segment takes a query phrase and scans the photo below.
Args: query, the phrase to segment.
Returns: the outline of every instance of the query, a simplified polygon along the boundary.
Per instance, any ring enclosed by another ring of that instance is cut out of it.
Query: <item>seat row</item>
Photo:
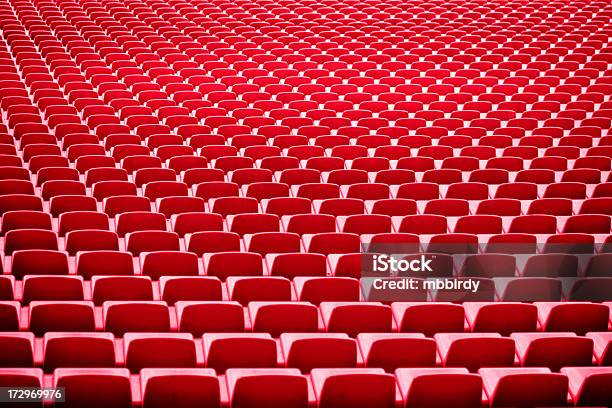
[[[231,368],[296,368],[305,374],[316,368],[382,368],[388,372],[407,367],[463,367],[474,373],[483,367],[545,367],[557,372],[564,367],[600,365],[609,367],[612,355],[612,336],[609,332],[589,333],[585,336],[577,336],[573,333],[515,333],[508,337],[503,337],[497,333],[438,333],[432,339],[419,334],[361,333],[354,339],[343,333],[281,333],[276,341],[268,333],[204,333],[200,340],[189,333],[125,333],[122,339],[115,339],[111,333],[46,333],[42,339],[36,339],[32,333],[23,332],[0,334],[0,343],[6,352],[0,359],[1,366],[20,367],[42,366],[47,373],[57,368],[80,367],[99,368],[126,367],[134,374],[145,368],[186,368],[207,367],[222,373]]]
[[[152,281],[151,276],[128,275],[122,276],[107,276],[101,275],[91,276],[91,281],[84,281],[82,276],[27,275],[20,281],[15,281],[11,275],[0,276],[0,299],[22,301],[25,305],[33,301],[56,300],[73,301],[92,300],[99,305],[108,300],[164,300],[173,303],[179,300],[219,301],[224,300],[238,301],[243,304],[253,301],[307,301],[317,303],[324,301],[357,301],[361,298],[368,300],[450,301],[454,302],[465,301],[610,301],[609,291],[612,287],[612,276],[598,277],[577,278],[573,277],[554,278],[548,277],[507,277],[489,278],[464,276],[453,278],[450,274],[446,276],[436,269],[428,276],[424,273],[401,277],[389,277],[388,272],[370,274],[360,271],[364,274],[360,285],[355,277],[350,276],[353,262],[363,262],[359,260],[339,260],[336,276],[316,276],[306,269],[301,278],[299,271],[292,272],[293,286],[287,277],[257,275],[246,276],[226,275],[223,284],[218,276],[173,276],[169,274],[154,276],[159,282]],[[447,281],[465,285],[478,284],[478,289],[437,287],[438,281],[443,283]],[[407,280],[413,282],[410,290],[402,291],[388,285],[396,285]],[[286,266],[286,262],[301,261],[298,256],[278,261]],[[304,263],[311,262],[315,267],[320,261],[314,258],[303,258]],[[100,270],[109,273],[108,265],[99,265]],[[434,268],[441,261],[432,256]],[[128,265],[118,263],[120,268]],[[126,273],[127,269],[118,272]]]
[[[296,234],[278,233],[263,233],[245,236],[243,243],[235,233],[219,232],[201,232],[187,236],[187,251],[179,251],[180,247],[155,247],[135,253],[128,247],[128,251],[120,251],[118,247],[81,248],[87,251],[66,252],[55,249],[22,249],[11,251],[12,256],[5,257],[1,270],[19,280],[28,275],[79,275],[88,279],[96,275],[146,275],[156,280],[163,276],[215,276],[224,280],[229,276],[279,276],[291,278],[297,276],[345,276],[358,278],[379,265],[374,258],[377,254],[394,254],[395,258],[410,260],[422,255],[432,259],[432,276],[448,277],[457,276],[490,278],[495,277],[609,277],[610,256],[607,249],[593,256],[594,242],[577,240],[580,236],[565,241],[549,242],[541,253],[536,253],[536,243],[528,239],[520,241],[490,241],[485,251],[478,253],[478,241],[458,234],[433,235],[423,251],[417,239],[408,234],[404,235],[373,236],[375,240],[361,242],[356,235],[332,233],[303,236],[310,244],[307,251],[300,252],[300,240]],[[14,233],[25,238],[40,239],[40,234]],[[142,235],[152,238],[165,236],[145,231]],[[85,238],[98,236],[95,234],[74,234]],[[304,266],[297,267],[291,262],[302,262]],[[321,248],[329,244],[327,249],[316,250],[315,245]],[[428,277],[427,273],[413,276]],[[378,272],[390,272],[379,268]],[[203,255],[203,264],[199,259]],[[76,258],[68,257],[76,254]]]
[[[318,307],[308,302],[250,302],[245,309],[239,302],[217,301],[178,301],[173,308],[162,301],[105,301],[101,307],[95,307],[92,301],[36,301],[22,307],[17,301],[0,302],[3,318],[2,331],[30,331],[39,337],[48,332],[67,331],[107,331],[121,337],[125,332],[168,332],[177,330],[198,335],[208,332],[231,332],[250,331],[271,333],[276,336],[284,332],[315,332],[346,333],[352,337],[369,332],[416,332],[431,336],[437,333],[470,331],[479,332],[498,332],[505,335],[523,331],[573,332],[581,336],[588,332],[607,331],[610,323],[609,303],[569,302],[536,302],[532,304],[497,302],[469,302],[465,306],[444,302],[395,302],[389,305],[378,302],[321,302]]]
[[[432,200],[421,204],[411,199],[391,199],[365,202],[357,199],[337,199],[315,200],[314,205],[306,199],[285,197],[263,201],[262,206],[252,197],[223,197],[211,200],[212,211],[202,208],[202,200],[167,197],[177,213],[165,207],[167,214],[152,212],[140,200],[123,197],[112,197],[118,199],[114,203],[125,207],[111,220],[108,215],[88,205],[86,210],[74,210],[60,213],[56,223],[51,214],[40,209],[7,211],[2,215],[1,233],[14,244],[13,250],[20,249],[20,240],[15,233],[21,230],[37,230],[44,242],[57,241],[58,237],[72,241],[71,235],[83,234],[107,234],[106,242],[114,242],[98,249],[115,249],[118,238],[125,238],[128,242],[145,233],[174,234],[176,241],[196,232],[230,232],[243,237],[260,233],[285,233],[303,237],[309,234],[351,236],[359,242],[359,236],[382,235],[386,236],[400,234],[449,236],[439,241],[473,243],[480,241],[496,241],[499,235],[524,236],[519,242],[531,242],[530,236],[539,236],[540,242],[602,243],[611,230],[610,215],[598,213],[566,215],[562,206],[571,202],[552,200],[534,201],[545,209],[548,204],[560,206],[547,211],[553,215],[540,213],[520,215],[521,202],[517,200],[487,200],[479,204],[482,213],[470,215],[470,202],[465,200],[447,199]],[[87,245],[75,244],[76,250],[87,250]],[[78,205],[88,202],[75,199],[68,201]],[[23,201],[21,208],[28,206],[28,200]],[[309,251],[309,242],[304,242],[304,248]],[[598,238],[581,238],[585,235],[592,235]],[[422,237],[421,242],[426,243],[430,240]],[[34,237],[36,232],[26,232]],[[35,199],[32,204],[39,205]],[[518,209],[517,215],[511,213]],[[414,238],[407,241],[414,243]]]
[[[400,368],[390,375],[377,368],[350,369],[346,368],[327,368],[313,369],[309,375],[302,375],[298,369],[228,369],[225,375],[219,376],[211,369],[165,369],[159,368],[143,369],[139,375],[131,375],[127,369],[115,368],[57,368],[52,375],[44,375],[41,369],[0,369],[0,383],[11,385],[64,387],[66,402],[58,405],[69,407],[89,406],[96,407],[112,406],[120,408],[173,406],[178,407],[255,407],[264,405],[271,408],[301,408],[312,406],[323,408],[361,408],[411,406],[433,407],[454,405],[468,408],[518,406],[567,406],[568,402],[576,406],[607,406],[611,400],[610,390],[606,385],[612,377],[609,367],[566,367],[559,373],[553,373],[547,368],[535,367],[531,368],[482,368],[476,373],[470,373],[464,368]]]

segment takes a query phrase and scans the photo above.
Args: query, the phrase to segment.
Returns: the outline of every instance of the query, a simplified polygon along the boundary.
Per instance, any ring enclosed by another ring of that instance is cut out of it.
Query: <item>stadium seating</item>
[[[612,8],[607,1],[475,0],[144,0],[0,0],[0,387],[64,387],[66,400],[37,402],[33,406],[100,407],[256,407],[303,408],[612,406]],[[431,256],[432,274],[410,271],[380,280],[389,285],[409,279],[423,286],[407,294],[373,288],[369,254],[401,253],[405,262]],[[424,287],[435,278],[480,285],[478,289]]]

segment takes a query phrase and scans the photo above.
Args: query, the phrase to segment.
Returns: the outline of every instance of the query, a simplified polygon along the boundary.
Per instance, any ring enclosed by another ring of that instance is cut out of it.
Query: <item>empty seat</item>
[[[304,302],[263,302],[255,301],[249,303],[248,308],[254,332],[266,332],[276,337],[282,333],[293,332],[315,332],[318,328],[318,310],[314,305]]]
[[[506,302],[502,303],[467,302],[463,304],[465,309],[466,319],[470,327],[471,331],[484,333],[491,332],[499,333],[504,336],[508,336],[512,333],[521,332],[535,332],[537,328],[537,308],[531,304]]]
[[[341,232],[360,234],[373,234],[391,232],[392,226],[391,218],[387,215],[373,214],[365,214],[363,215],[351,215],[347,217],[338,218],[338,222],[341,223]]]
[[[205,253],[240,251],[241,243],[240,237],[237,233],[218,231],[202,231],[189,234],[185,237],[186,244],[188,252],[192,252],[199,256],[203,255]]]
[[[517,355],[522,366],[541,367],[546,367],[554,371],[559,371],[562,367],[573,366],[587,366],[591,365],[593,354],[593,340],[589,338],[576,336],[574,333],[516,333],[511,336],[516,342]]]
[[[121,336],[127,332],[167,332],[170,328],[170,319],[168,310],[165,302],[155,301],[109,301],[104,303],[103,308],[104,330],[111,332],[117,336]]]
[[[0,357],[0,367],[34,367],[33,356],[33,349],[34,337],[32,333],[4,333],[0,335],[0,343],[6,352]]]
[[[335,302],[350,302],[358,300],[360,291],[358,279],[343,277],[295,277],[294,282],[299,300],[310,302],[317,305],[324,301]]]
[[[88,280],[97,275],[132,275],[134,272],[133,260],[131,254],[125,252],[115,251],[96,250],[89,252],[82,252],[77,255],[76,262],[76,270],[77,274],[82,276]]]
[[[179,236],[183,237],[187,234],[202,231],[219,231],[223,230],[223,219],[219,214],[194,212],[184,212],[186,213],[172,215],[171,220],[172,230],[180,235]]]
[[[374,368],[351,369],[347,368],[316,368],[311,371],[312,382],[318,402],[318,406],[322,408],[375,407],[393,408],[396,402],[395,393],[395,378],[390,374],[386,374],[382,369]]]
[[[244,310],[238,302],[202,301],[198,302],[180,301],[176,303],[179,331],[190,333],[195,336],[200,336],[205,333],[236,332],[244,332],[245,320]]]
[[[163,276],[193,276],[198,275],[199,271],[198,259],[195,254],[186,252],[159,251],[161,252],[153,252],[141,255],[141,273],[156,280]]]
[[[420,332],[430,337],[437,333],[450,332],[463,332],[465,319],[464,314],[464,308],[460,305],[449,303],[424,303],[394,302],[392,306],[394,317],[398,325],[400,332]]]
[[[57,235],[53,231],[37,229],[20,229],[18,230],[11,230],[5,235],[4,248],[5,254],[10,255],[15,251],[31,249],[58,250]]]
[[[83,300],[83,282],[81,277],[69,276],[58,276],[31,275],[23,277],[23,295],[22,302],[29,305],[29,302],[37,300],[59,300],[76,301]]]
[[[292,253],[277,253],[280,251],[271,251],[278,255],[270,255],[266,256],[266,260],[271,276],[282,276],[291,279],[297,276],[325,276],[327,267],[325,256],[321,254],[305,253],[296,252]]]
[[[192,276],[160,276],[159,280],[161,296],[161,299],[172,305],[178,301],[212,301],[221,300],[222,296],[221,291],[221,283],[218,279],[210,277]]]
[[[304,234],[331,233],[336,231],[336,224],[335,217],[331,215],[321,214],[297,214],[283,218],[284,229],[288,232],[294,232],[301,235]]]
[[[322,233],[310,235],[305,235],[303,238],[305,247],[308,252],[320,253],[325,255],[337,253],[345,253],[358,252],[360,249],[360,242],[358,234],[344,233],[331,233]]]
[[[242,236],[246,234],[271,233],[279,230],[279,216],[272,214],[250,213],[241,213],[243,214],[229,215],[227,218],[228,225],[231,232],[235,232]]]
[[[132,395],[128,370],[119,368],[59,368],[54,373],[54,387],[63,387],[66,393],[64,405],[68,407],[88,406],[97,407],[111,406],[124,408],[131,407],[132,401]],[[99,392],[100,389],[105,389],[104,393]]]
[[[175,214],[198,212],[204,212],[205,208],[205,204],[204,200],[198,197],[175,196],[166,197],[157,199],[156,206],[157,210],[168,218]]]
[[[415,406],[431,408],[443,406],[453,406],[465,408],[482,406],[482,385],[483,381],[479,375],[470,373],[464,368],[399,368],[395,373],[398,386],[405,406]],[[442,388],[446,392],[439,392]]]
[[[35,250],[21,250],[13,252],[12,265],[12,273],[17,279],[21,279],[26,275],[67,275],[69,270],[68,265],[68,256],[63,252],[47,250]]]
[[[92,302],[82,301],[34,301],[30,303],[29,316],[29,330],[38,336],[42,336],[45,332],[58,332],[81,331],[85,332],[94,331],[95,327],[94,310]]]
[[[318,333],[314,334],[290,333],[283,333],[280,337],[280,341],[283,352],[285,363],[288,368],[297,368],[304,373],[308,373],[314,368],[351,368],[356,366],[357,362],[357,344],[355,340],[350,338],[345,334],[337,333]]]
[[[593,331],[607,331],[609,315],[610,311],[605,305],[585,302],[570,302],[566,303],[548,302],[536,302],[535,304],[538,308],[538,319],[544,331],[555,332],[573,332],[579,335],[583,335],[588,332]]]
[[[179,235],[173,232],[157,231],[138,231],[127,234],[126,243],[127,250],[136,256],[143,252],[170,251],[176,251],[180,250]]]
[[[213,368],[218,372],[223,373],[229,368],[272,368],[276,366],[277,356],[277,352],[276,343],[269,334],[259,333],[230,333],[224,334],[214,333],[207,333],[203,335],[203,343],[205,360],[207,368]]]
[[[608,367],[569,367],[561,369],[561,373],[568,376],[570,394],[576,406],[604,406],[609,405],[612,400],[612,396],[609,389],[606,385],[612,378],[612,370]]]
[[[113,340],[113,335],[109,333],[78,333],[45,333],[43,340],[44,366],[45,371],[50,372],[57,368],[63,367],[80,368],[91,367],[89,368],[102,367],[112,368],[115,364],[115,352]]]
[[[548,368],[483,368],[479,370],[482,379],[483,387],[491,407],[524,406],[563,406],[567,403],[568,379],[564,374],[552,373]]]
[[[503,337],[496,333],[451,333],[439,333],[434,336],[444,367],[466,367],[470,372],[474,372],[483,367],[510,367],[514,364],[515,350],[514,339]]]
[[[195,369],[185,368],[146,368],[140,371],[140,378],[143,400],[143,406],[157,408],[168,406],[182,407],[199,406],[209,408],[217,407],[220,403],[220,392],[219,381],[215,374],[214,370],[199,368]]]
[[[102,305],[102,302],[116,300],[135,300],[153,300],[153,293],[152,284],[150,278],[143,276],[92,276],[91,281],[92,299],[96,305]]]
[[[117,233],[120,237],[124,237],[126,234],[138,231],[151,231],[153,230],[166,231],[166,217],[162,214],[158,213],[144,212],[139,211],[137,212],[127,212],[117,215],[115,224]]]
[[[576,256],[568,254],[540,254],[529,257],[523,268],[522,273],[523,277],[569,277],[576,276],[578,271],[578,260]]]
[[[124,338],[125,366],[133,372],[138,372],[143,368],[151,367],[160,368],[195,368],[196,364],[196,347],[194,343],[192,335],[188,333],[171,333],[157,334],[127,333]]]
[[[219,252],[211,254],[205,254],[204,260],[205,264],[206,274],[212,276],[216,276],[223,280],[230,276],[258,276],[263,275],[263,267],[261,255],[256,253],[242,252]]]
[[[301,375],[299,370],[287,368],[254,368],[250,369],[230,368],[226,373],[229,403],[233,407],[247,407],[252,408],[263,406],[274,408],[296,408],[308,406],[309,387],[307,379]]]
[[[422,334],[376,333],[361,333],[356,337],[358,338],[359,346],[364,358],[364,363],[366,367],[377,367],[382,368],[387,372],[394,372],[397,368],[404,367],[434,367],[436,359],[436,343],[433,339],[427,338]]]
[[[96,230],[106,230],[109,228],[108,217],[106,214],[92,211],[73,211],[60,214],[59,219],[59,235],[64,236],[71,231],[91,229]]]
[[[392,324],[392,313],[390,307],[377,302],[322,302],[320,305],[321,312],[327,332],[341,332],[346,333],[353,337],[360,333],[369,332],[390,332]]]
[[[1,234],[5,234],[9,231],[19,229],[40,229],[51,230],[51,219],[50,215],[42,212],[36,211],[20,210],[22,211],[8,211],[3,213],[2,222]]]
[[[291,286],[290,281],[285,278],[279,277],[259,276],[245,277],[227,276],[227,285],[230,299],[238,302],[246,306],[249,302],[256,301],[287,301],[291,300]]]

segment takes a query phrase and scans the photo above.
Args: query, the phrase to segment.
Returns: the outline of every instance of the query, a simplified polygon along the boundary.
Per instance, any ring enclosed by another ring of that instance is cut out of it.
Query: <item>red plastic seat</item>
[[[68,275],[68,259],[65,253],[57,251],[32,249],[34,250],[21,250],[13,252],[12,265],[12,269],[11,273],[18,279],[20,279],[27,275]]]
[[[0,335],[0,343],[6,352],[0,359],[0,365],[3,367],[33,367],[33,346],[34,338],[32,333],[8,333]]]
[[[146,368],[140,371],[140,380],[143,398],[143,406],[160,407],[169,405],[182,406],[199,406],[210,408],[220,406],[220,394],[219,381],[215,374],[214,370],[204,369],[174,368]]]
[[[22,282],[23,286],[23,294],[22,303],[27,304],[33,301],[61,300],[72,301],[78,301],[83,300],[83,282],[81,277],[69,276],[57,276],[31,275],[24,277]]]
[[[228,276],[226,281],[230,300],[237,301],[246,306],[249,302],[256,301],[289,301],[291,298],[291,287],[290,283],[287,279],[280,277],[264,277],[260,276],[250,277],[244,277]]]
[[[91,282],[92,299],[96,305],[102,305],[103,302],[108,301],[120,300],[124,301],[153,300],[153,291],[151,279],[145,276],[92,276]]]
[[[6,234],[4,243],[5,254],[10,255],[15,251],[20,250],[37,249],[52,250],[57,251],[58,249],[57,235],[52,231],[39,229],[20,229],[8,231]]]
[[[463,332],[464,324],[464,311],[463,306],[449,303],[407,303],[397,302],[392,305],[394,317],[398,324],[400,332],[419,332],[423,333],[427,336],[432,336],[437,333],[450,332]]]
[[[360,333],[369,332],[390,332],[392,323],[392,313],[390,307],[377,302],[322,302],[320,305],[321,314],[325,323],[326,331],[331,332],[341,332],[346,333],[353,337]]]
[[[242,236],[246,234],[271,233],[277,232],[279,229],[279,216],[272,214],[250,213],[244,213],[240,214],[227,216],[227,221],[230,232],[235,232]]]
[[[94,230],[107,230],[109,227],[108,215],[92,211],[72,211],[60,214],[59,219],[59,235],[63,236],[72,231],[89,229]]]
[[[570,394],[576,405],[592,406],[609,404],[611,398],[609,390],[605,385],[610,379],[612,372],[609,367],[568,367],[561,369],[561,373],[567,375],[569,379],[569,388]]]
[[[278,299],[275,301],[251,301],[248,305],[249,314],[254,332],[265,332],[277,337],[284,333],[296,332],[299,333],[316,332],[318,328],[319,313],[317,307],[307,302],[283,302]]]
[[[127,332],[168,332],[170,329],[170,316],[165,302],[155,301],[108,301],[103,304],[104,330],[111,332],[117,336],[121,336]]]
[[[324,408],[335,407],[339,408],[358,407],[381,407],[390,408],[396,405],[395,391],[395,380],[393,376],[385,373],[382,369],[372,368],[353,369],[339,368],[332,369],[316,368],[311,371],[312,381],[319,407]]]
[[[492,407],[517,406],[557,406],[567,404],[568,381],[567,376],[552,372],[546,368],[483,368],[479,370],[482,379],[484,390]]]
[[[51,230],[51,218],[49,214],[40,211],[22,210],[17,210],[15,211],[8,211],[3,214],[2,219],[2,223],[1,234],[5,234],[11,230],[28,229],[38,229]]]
[[[83,406],[93,406],[97,407],[112,406],[127,408],[132,406],[132,395],[128,370],[120,368],[59,368],[54,373],[54,387],[63,387],[67,393],[64,405],[72,407]],[[106,391],[100,395],[97,391],[104,387]]]
[[[384,369],[388,372],[394,372],[397,368],[404,367],[431,367],[435,366],[436,354],[436,342],[432,339],[426,338],[421,334],[374,333],[362,333],[357,336],[361,352],[364,357],[366,367],[379,367]],[[396,353],[402,350],[405,352]]]
[[[85,301],[34,301],[30,303],[29,316],[29,330],[38,336],[42,336],[45,332],[68,332],[72,331],[81,332],[90,332],[95,330],[95,320],[93,303]]]
[[[514,362],[515,350],[514,340],[502,337],[498,333],[442,334],[435,334],[436,343],[442,360],[442,364],[446,367],[466,367],[469,371],[474,372],[483,367],[507,367],[512,366]]]
[[[229,368],[226,373],[228,388],[228,396],[231,406],[255,407],[264,405],[273,408],[295,408],[307,406],[309,399],[308,380],[296,369],[274,368],[255,368],[249,369]]]
[[[115,352],[113,340],[113,335],[109,333],[46,333],[43,339],[44,369],[49,372],[61,367],[69,367],[92,368],[99,367],[112,368],[115,364]]]
[[[466,318],[473,332],[495,332],[507,336],[513,333],[535,331],[537,326],[537,308],[531,304],[517,303],[493,303],[465,302],[464,306],[466,314]]]
[[[166,218],[163,214],[157,213],[135,211],[133,212],[125,212],[116,216],[115,221],[115,226],[117,233],[120,237],[124,237],[127,234],[139,231],[151,231],[155,230],[162,231],[166,231]]]
[[[406,406],[435,407],[439,406],[476,407],[482,404],[482,380],[479,375],[471,374],[464,368],[401,368],[396,371],[395,375],[399,390]],[[443,388],[450,391],[442,393],[438,391]]]
[[[124,337],[124,348],[126,367],[133,372],[140,372],[141,369],[150,367],[161,368],[195,368],[196,364],[196,348],[191,334],[185,333],[146,334],[134,333],[127,333]]]
[[[206,274],[212,276],[216,276],[223,280],[230,276],[259,276],[263,275],[263,261],[261,255],[256,253],[242,252],[219,252],[215,253],[206,253],[204,259]]]
[[[204,355],[207,368],[213,368],[218,372],[222,373],[231,368],[271,368],[276,367],[277,353],[277,347],[275,341],[271,338],[269,334],[259,333],[251,333],[219,334],[206,333],[203,337]]]
[[[328,233],[307,234],[303,236],[304,245],[308,253],[309,252],[320,253],[326,255],[336,253],[347,253],[358,252],[360,247],[359,235],[348,233],[336,233],[330,232]]]
[[[553,371],[559,371],[562,367],[575,366],[587,366],[591,365],[593,353],[593,340],[589,338],[576,336],[574,333],[516,333],[511,336],[516,342],[517,354],[522,366],[543,367],[547,367]]]
[[[573,332],[579,335],[583,335],[588,332],[593,331],[605,331],[607,327],[609,316],[609,310],[606,306],[602,304],[583,302],[571,302],[567,303],[549,302],[536,302],[535,304],[538,308],[538,319],[544,331],[555,332]]]

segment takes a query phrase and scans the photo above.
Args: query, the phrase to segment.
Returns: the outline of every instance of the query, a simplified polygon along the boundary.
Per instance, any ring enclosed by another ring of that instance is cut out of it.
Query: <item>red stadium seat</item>
[[[131,406],[132,396],[128,369],[119,368],[59,368],[54,373],[54,387],[63,387],[70,396],[66,395],[65,405],[74,407],[79,406],[106,406],[127,407]],[[107,391],[101,394],[97,391],[103,386]]]
[[[385,373],[382,369],[370,368],[355,369],[339,368],[330,369],[324,368],[316,368],[311,371],[312,381],[316,396],[320,407],[385,407],[390,408],[395,406],[395,381],[393,376]]]
[[[92,368],[99,367],[112,368],[115,364],[115,352],[113,340],[113,335],[109,333],[46,333],[43,338],[44,366],[45,371],[50,372],[57,368],[64,367],[69,367]]]
[[[560,368],[570,366],[587,366],[591,365],[593,353],[593,340],[589,338],[579,337],[572,333],[516,333],[511,336],[516,340],[518,358],[522,366],[543,367],[547,367],[554,371],[559,371]]]
[[[390,332],[392,324],[391,307],[375,302],[368,303],[344,302],[322,302],[320,306],[327,332],[343,332],[348,334],[353,337],[362,332]]]
[[[196,347],[194,343],[192,335],[187,333],[171,333],[157,334],[127,333],[124,337],[124,347],[126,367],[133,372],[140,372],[141,369],[150,367],[161,368],[168,368],[172,367],[181,368],[195,368],[196,364]]]
[[[0,5],[0,252],[0,386],[64,387],[67,402],[44,400],[24,406],[127,407],[446,407],[612,406],[609,389],[612,227],[612,121],[609,5],[605,2],[366,1],[271,1],[54,2],[19,0]],[[432,271],[369,276],[365,254],[399,254],[405,262],[431,256]],[[392,284],[414,282],[418,289],[394,290]]]
[[[547,405],[552,406],[565,404],[567,400],[568,380],[566,376],[556,373],[552,373],[548,368],[483,368],[479,370],[482,379],[483,387],[491,406],[497,407],[508,406],[538,406]]]
[[[457,334],[439,333],[434,336],[444,367],[466,367],[470,372],[474,372],[483,367],[510,367],[514,364],[515,350],[514,339],[505,338],[496,333],[475,333]]]
[[[228,389],[228,396],[231,406],[250,406],[254,407],[264,405],[273,408],[294,408],[308,406],[309,396],[309,387],[307,379],[296,369],[272,368],[229,368],[226,373]]]
[[[277,354],[277,346],[275,342],[269,334],[257,333],[238,333],[232,334],[206,333],[203,337],[204,354],[207,367],[222,373],[231,368],[272,368],[276,366]]]
[[[153,301],[110,301],[104,303],[103,307],[104,321],[104,327],[105,331],[109,331],[118,336],[120,336],[127,332],[167,332],[170,328],[170,319],[168,310],[165,302]]]
[[[483,380],[477,374],[471,374],[464,368],[399,368],[395,374],[399,390],[406,406],[414,406],[433,407],[450,405],[460,407],[474,407],[482,405],[482,388]],[[442,388],[446,389],[450,392],[439,392]]]
[[[190,406],[197,405],[210,408],[219,406],[220,400],[219,382],[213,370],[205,369],[194,369],[148,368],[141,371],[140,379],[144,405],[155,407],[171,404],[178,406]],[[175,390],[180,389],[180,397],[176,397]],[[197,388],[198,392],[194,392]]]

